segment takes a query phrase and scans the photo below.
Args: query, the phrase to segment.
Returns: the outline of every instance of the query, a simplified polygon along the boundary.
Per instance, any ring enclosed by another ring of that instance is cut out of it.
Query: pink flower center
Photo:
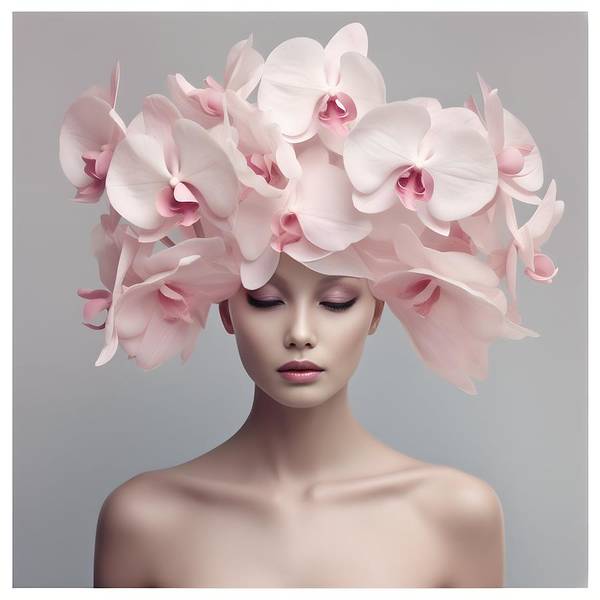
[[[199,219],[199,200],[203,200],[202,194],[195,187],[188,183],[180,182],[176,177],[172,177],[168,185],[161,189],[156,200],[155,205],[157,211],[162,217],[169,218],[179,214],[181,217],[180,224],[187,226],[193,224]]]
[[[87,150],[81,157],[85,164],[84,171],[87,175],[97,180],[102,181],[105,179],[112,157],[114,149],[111,144],[103,144],[99,150]]]
[[[299,241],[304,236],[296,214],[292,212],[287,212],[280,215],[277,220],[277,216],[272,223],[271,229],[275,237],[271,243],[271,247],[281,253],[286,245]]]
[[[171,283],[163,283],[157,291],[159,305],[162,311],[163,318],[169,321],[183,320],[189,323],[193,321],[188,302],[185,297],[183,289]]]
[[[536,253],[534,256],[534,271],[528,267],[524,271],[527,276],[534,280],[547,283],[551,283],[553,278],[559,270],[554,264],[550,257],[541,253]]]
[[[90,322],[97,314],[104,310],[108,311],[112,303],[112,294],[110,291],[103,289],[96,289],[92,290],[79,288],[76,293],[81,297],[87,299],[83,309],[84,325],[91,329],[100,330],[105,328],[106,320],[101,324],[97,325]]]
[[[330,96],[325,96],[322,100],[318,115],[319,119],[323,125],[329,128],[337,134],[343,136],[348,134],[348,128],[347,123],[354,121],[357,116],[357,110],[354,102],[350,96],[339,91],[336,95]]]
[[[533,149],[533,145],[522,145],[518,146],[506,146],[497,156],[498,168],[504,174],[513,176],[519,174],[522,170],[524,166],[524,160],[526,156],[530,154]]]
[[[288,180],[281,172],[276,163],[272,160],[270,156],[257,153],[253,153],[245,157],[248,165],[257,175],[261,176],[271,185],[279,189],[283,189],[286,185]]]
[[[397,292],[397,297],[408,301],[417,313],[424,318],[429,314],[432,308],[439,299],[441,292],[441,288],[437,282],[429,277],[422,277],[409,282],[405,287]]]
[[[206,88],[197,89],[190,93],[189,97],[199,103],[201,110],[210,116],[217,117],[223,117],[224,113],[223,106],[223,97],[224,87],[210,76],[207,76],[204,81]]]
[[[416,211],[416,202],[425,202],[429,200],[433,193],[434,184],[431,176],[426,170],[420,169],[415,166],[410,166],[401,172],[396,182],[395,191],[404,206],[409,210]]]

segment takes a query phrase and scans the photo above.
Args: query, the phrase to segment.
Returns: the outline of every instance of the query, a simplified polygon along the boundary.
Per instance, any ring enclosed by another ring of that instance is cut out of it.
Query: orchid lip
[[[290,361],[280,366],[277,371],[316,371],[323,371],[324,369],[314,363],[310,361]]]

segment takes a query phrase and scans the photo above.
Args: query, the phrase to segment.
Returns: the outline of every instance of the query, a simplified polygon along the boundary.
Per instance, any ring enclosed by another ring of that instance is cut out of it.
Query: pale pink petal
[[[344,166],[353,185],[360,193],[366,194],[374,192],[396,169],[414,164],[418,159],[418,147],[430,124],[429,114],[425,108],[409,103],[399,101],[376,107],[363,116],[347,137],[344,148]]]
[[[536,193],[525,189],[516,184],[516,178],[511,176],[507,176],[501,173],[499,174],[498,184],[505,192],[513,198],[528,204],[539,205],[540,200]]]
[[[448,236],[450,231],[450,222],[437,219],[431,215],[427,202],[417,202],[416,207],[416,214],[424,225],[431,230],[439,234],[439,235]]]
[[[211,259],[217,258],[223,255],[225,251],[225,246],[223,240],[217,237],[209,238],[201,238],[196,237],[181,241],[169,248],[164,249],[149,256],[141,255],[137,255],[133,266],[143,279],[146,279],[157,273],[162,273],[174,269],[182,259],[188,256],[200,256]]]
[[[347,52],[356,52],[366,57],[368,50],[368,36],[366,30],[362,24],[355,22],[347,25],[343,27],[335,33],[326,45],[324,49],[325,59],[325,69],[327,76],[327,80],[330,85],[334,85],[338,84],[340,60],[343,54]]]
[[[426,109],[427,109],[430,114],[436,113],[442,109],[442,106],[438,99],[430,97],[413,97],[404,101],[421,106]]]
[[[327,149],[334,153],[341,156],[343,153],[344,144],[347,137],[348,130],[345,130],[343,134],[334,130],[330,127],[326,126],[319,120],[317,124],[317,133],[320,140]],[[345,127],[343,123],[341,127]]]
[[[112,294],[112,302],[107,315],[107,319],[105,323],[105,344],[100,353],[95,363],[95,366],[100,366],[112,359],[118,347],[118,334],[115,325],[115,314],[116,308],[122,297],[122,284],[125,279],[137,253],[140,249],[140,245],[138,241],[127,232],[123,237],[121,253],[119,259],[115,280],[115,285]]]
[[[353,244],[342,251],[330,253],[323,257],[313,260],[306,260],[302,263],[313,271],[326,275],[339,275],[351,277],[366,278],[373,278],[373,274],[369,268],[365,263]]]
[[[190,330],[198,334],[202,325],[194,323],[187,323],[182,320],[171,322],[165,320],[159,312],[155,310],[148,324],[135,357],[136,364],[144,370],[153,370],[183,350],[184,346],[188,344],[188,336]]]
[[[146,229],[153,229],[163,224],[164,218],[155,210],[155,203],[158,193],[169,181],[171,176],[165,164],[161,144],[154,138],[147,135],[134,134],[126,137],[116,148],[106,180],[106,188],[110,203],[119,214],[136,226]]]
[[[427,271],[418,270],[411,272],[402,272],[391,274],[374,287],[379,297],[383,297],[392,311],[404,324],[414,347],[426,364],[441,376],[464,391],[471,394],[476,393],[472,378],[484,379],[487,368],[487,351],[490,340],[501,330],[503,317],[496,307],[481,296],[473,293],[464,287],[439,280],[441,291],[439,298],[426,317],[422,317],[408,301],[396,298],[395,291],[427,275],[435,276]]]
[[[516,274],[517,266],[517,252],[514,244],[510,244],[506,256],[506,264],[505,268],[506,272],[507,287],[509,294],[509,298],[512,303],[516,302],[517,284]]]
[[[177,108],[169,99],[162,95],[158,94],[153,94],[144,98],[143,111],[143,118],[147,134],[152,136],[157,139],[163,148],[167,169],[172,173],[177,173],[179,167],[177,153],[172,133],[172,129],[177,119],[183,117]]]
[[[329,250],[325,250],[320,247],[313,244],[306,239],[300,239],[298,241],[286,244],[282,252],[284,252],[297,261],[303,263],[325,258],[333,253]]]
[[[504,133],[504,120],[502,104],[498,95],[498,90],[490,88],[485,82],[479,74],[477,74],[481,88],[484,106],[484,115],[486,127],[490,144],[495,154],[500,153],[505,146]]]
[[[505,145],[525,149],[532,148],[529,152],[524,155],[524,164],[521,172],[513,177],[513,184],[526,192],[534,192],[540,189],[543,184],[544,177],[542,161],[537,144],[526,126],[514,115],[505,109],[504,112],[505,136]]]
[[[358,211],[352,203],[352,188],[344,170],[329,164],[323,164],[307,169],[303,168],[303,175],[298,185],[296,211],[305,236],[310,242],[323,249],[333,251],[342,250],[350,244],[364,238],[371,230],[371,224],[368,217]]]
[[[107,290],[113,290],[114,286],[117,268],[121,251],[120,246],[116,243],[114,238],[108,233],[102,223],[98,223],[92,230],[91,241],[91,249],[98,262],[100,279]]]
[[[208,114],[197,96],[206,93],[207,90],[196,88],[189,83],[182,74],[178,73],[167,77],[167,85],[171,98],[181,113],[184,118],[190,119],[200,124],[205,128],[209,128],[214,126],[222,121],[222,115],[216,114]]]
[[[432,126],[443,126],[465,128],[465,127],[472,128],[484,138],[487,136],[487,132],[478,116],[469,109],[462,107],[450,107],[435,111],[431,114],[432,122]]]
[[[257,102],[260,110],[271,111],[274,119],[280,126],[284,136],[302,136],[307,133],[313,119],[313,114],[318,101],[328,89],[324,67],[325,56],[322,46],[313,39],[297,37],[287,40],[275,48],[266,59],[261,80],[258,89]]]
[[[274,217],[283,207],[282,200],[278,198],[265,198],[256,193],[251,193],[240,203],[233,219],[233,232],[244,258],[249,261],[257,259],[264,251],[272,237],[271,224]]]
[[[179,152],[180,162],[180,168],[179,179],[195,186],[201,193],[210,209],[216,216],[224,218],[232,214],[236,206],[239,187],[238,180],[232,164],[226,153],[216,141],[199,124],[187,119],[180,119],[174,124],[173,135]]]
[[[420,154],[430,157],[423,161],[423,167],[433,178],[433,193],[427,204],[428,211],[434,217],[443,221],[450,221],[466,217],[473,214],[487,204],[495,195],[498,183],[498,175],[496,159],[492,149],[484,138],[471,128],[454,128],[446,126],[434,126],[428,132],[421,143]]]
[[[260,79],[264,62],[262,55],[253,48],[253,37],[252,33],[246,40],[242,40],[233,46],[229,52],[226,63],[224,79],[224,87],[237,92],[241,98],[247,98],[257,85]]]
[[[240,267],[240,271],[241,281],[244,288],[250,290],[258,289],[267,283],[275,272],[279,263],[280,253],[272,249],[269,244],[260,256],[255,261],[250,261],[242,260]]]
[[[533,269],[527,267],[525,270],[525,274],[529,276],[530,278],[538,281],[542,281],[547,283],[551,283],[558,270],[551,258],[544,254],[540,253],[536,253],[534,256],[533,265]]]
[[[352,195],[352,200],[355,207],[361,212],[374,215],[383,213],[387,214],[388,209],[401,204],[395,189],[400,169],[394,171],[387,179],[383,181],[379,187],[370,193],[362,194],[355,190]],[[403,206],[403,210],[408,210]]]
[[[341,56],[340,65],[340,80],[338,86],[338,90],[349,95],[355,104],[359,119],[367,112],[376,106],[385,103],[386,95],[385,81],[380,71],[372,61],[358,52],[348,52]]]
[[[556,201],[556,183],[554,178],[550,183],[545,195],[526,225],[532,237],[535,241],[537,248],[548,239],[553,229],[559,222],[564,210],[564,203]]]
[[[91,96],[82,96],[75,101],[66,112],[60,132],[59,139],[59,158],[61,166],[66,177],[75,187],[82,188],[91,183],[93,178],[84,173],[84,162],[81,156],[88,150],[100,150],[101,146],[109,143],[117,126],[109,115],[111,108],[110,104],[97,97]]]
[[[126,132],[127,135],[134,134],[145,134],[147,133],[142,111],[140,111],[131,121],[127,127]]]
[[[383,212],[369,215],[373,228],[368,237],[377,240],[393,240],[398,234],[400,224],[406,224],[419,236],[426,228],[415,212],[407,209],[403,206],[401,202],[397,202],[395,205]]]

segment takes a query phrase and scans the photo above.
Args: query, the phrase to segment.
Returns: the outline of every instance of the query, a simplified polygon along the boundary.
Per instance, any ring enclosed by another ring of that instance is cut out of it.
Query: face
[[[334,395],[346,385],[358,365],[367,335],[376,332],[384,302],[374,299],[365,279],[322,275],[304,266],[282,252],[277,270],[269,282],[257,290],[247,290],[241,286],[237,293],[219,306],[222,320],[227,331],[235,335],[237,345],[244,368],[259,388],[276,401],[291,407],[306,407],[318,405]],[[322,369],[317,375],[291,373],[283,374],[277,370],[288,361],[310,361]]]

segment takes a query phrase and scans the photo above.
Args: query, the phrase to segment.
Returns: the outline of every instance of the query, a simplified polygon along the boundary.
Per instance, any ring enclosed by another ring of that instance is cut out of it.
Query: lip
[[[280,366],[277,370],[280,372],[288,372],[292,371],[296,372],[301,371],[320,372],[324,370],[323,368],[316,364],[310,361],[295,361],[290,361]]]
[[[280,372],[281,376],[288,381],[298,383],[306,383],[314,381],[320,377],[322,371],[318,370],[285,370]]]
[[[277,369],[281,376],[288,381],[296,383],[308,383],[314,381],[319,378],[324,369],[318,365],[310,361],[291,361],[282,365]]]

